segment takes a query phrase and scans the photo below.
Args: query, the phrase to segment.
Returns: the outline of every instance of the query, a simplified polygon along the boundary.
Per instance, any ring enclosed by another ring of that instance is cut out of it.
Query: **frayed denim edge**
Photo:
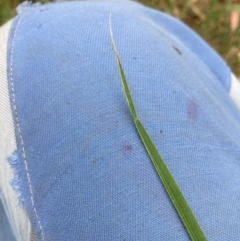
[[[19,163],[20,161],[19,154],[16,149],[11,156],[7,157],[7,159],[11,166],[13,171],[14,177],[13,179],[9,180],[9,182],[13,189],[17,192],[18,198],[18,203],[21,208],[24,208],[25,206],[25,202],[21,189],[21,181],[20,176],[18,171],[19,169]]]

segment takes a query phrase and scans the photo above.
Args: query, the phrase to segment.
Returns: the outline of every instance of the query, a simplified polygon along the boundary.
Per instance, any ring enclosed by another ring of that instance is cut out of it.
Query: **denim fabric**
[[[1,207],[0,210],[0,240],[6,241],[7,240],[12,240],[13,236],[17,237],[17,241],[24,241],[28,240],[28,224],[30,223],[25,209],[20,208],[18,204],[18,194],[15,190],[10,184],[14,178],[14,173],[8,161],[8,157],[12,156],[12,154],[16,149],[16,140],[14,130],[14,126],[12,113],[11,109],[10,98],[8,89],[7,72],[7,68],[9,68],[7,61],[7,48],[8,38],[12,23],[12,19],[0,28],[0,203]],[[8,224],[11,226],[10,228]]]
[[[239,240],[240,224],[240,138],[240,114],[228,94],[231,81],[230,70],[220,57],[202,40],[198,36],[177,20],[165,14],[142,6],[132,1],[79,1],[53,3],[22,8],[19,15],[15,18],[9,39],[8,58],[9,69],[8,74],[9,87],[17,144],[17,149],[13,156],[16,164],[13,168],[18,178],[20,201],[27,212],[39,241],[108,240],[140,240],[185,241],[190,239],[183,225],[171,203],[135,129],[124,95],[110,38],[108,20],[111,12],[113,33],[139,117],[154,141],[185,196],[209,240],[214,241]]]
[[[13,231],[9,222],[9,218],[8,216],[7,218],[6,207],[4,207],[2,199],[1,201],[2,196],[1,194],[0,197],[0,240],[3,241],[16,241],[16,240],[14,236]]]

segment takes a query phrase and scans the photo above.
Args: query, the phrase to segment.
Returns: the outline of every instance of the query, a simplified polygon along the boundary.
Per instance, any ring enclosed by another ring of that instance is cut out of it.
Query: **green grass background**
[[[233,31],[230,26],[231,13],[234,11],[240,13],[240,0],[140,0],[138,1],[150,7],[155,8],[168,13],[180,19],[201,35],[210,45],[220,53],[232,69],[235,74],[240,78],[240,27]],[[0,25],[4,24],[8,20],[15,16],[15,9],[19,3],[23,2],[23,0],[0,0]],[[53,0],[41,0],[39,2],[45,3]]]

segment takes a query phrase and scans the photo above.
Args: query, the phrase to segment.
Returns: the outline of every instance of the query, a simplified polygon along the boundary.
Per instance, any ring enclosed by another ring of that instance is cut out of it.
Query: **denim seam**
[[[23,14],[19,19],[18,24],[17,22],[16,28],[14,32],[11,48],[10,56],[10,77],[11,83],[12,97],[14,113],[15,113],[16,123],[18,131],[21,144],[22,148],[22,154],[24,161],[25,168],[27,176],[28,184],[30,193],[31,203],[40,229],[41,235],[43,240],[45,240],[41,223],[35,205],[33,197],[33,192],[30,175],[28,167],[24,145],[23,138],[21,132],[16,104],[16,101],[14,91],[15,93],[13,78],[13,57],[15,41],[17,31],[21,21],[23,17]]]

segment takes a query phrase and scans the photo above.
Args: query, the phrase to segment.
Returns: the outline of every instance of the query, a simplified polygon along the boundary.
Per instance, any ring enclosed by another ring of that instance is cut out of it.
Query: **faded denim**
[[[135,129],[124,95],[110,38],[108,19],[112,12],[112,27],[117,47],[133,97],[139,117],[149,133],[174,176],[209,240],[214,241],[239,240],[240,226],[240,114],[229,95],[231,84],[231,71],[222,59],[199,37],[182,23],[166,14],[150,9],[131,1],[71,1],[29,6],[25,4],[20,10],[11,27],[8,44],[8,86],[17,147],[8,158],[15,174],[12,184],[18,194],[21,207],[26,210],[33,230],[39,241],[112,240],[130,241],[163,240],[186,241],[190,239],[169,198],[145,150]]]

